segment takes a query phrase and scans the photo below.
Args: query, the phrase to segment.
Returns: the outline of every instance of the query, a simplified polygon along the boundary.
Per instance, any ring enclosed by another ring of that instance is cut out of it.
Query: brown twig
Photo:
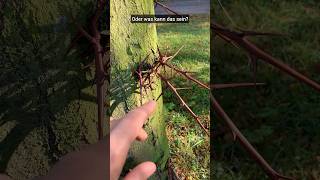
[[[277,33],[267,32],[260,32],[245,30],[239,29],[241,32],[242,36],[286,36],[286,34]]]
[[[211,27],[215,32],[217,35],[224,39],[228,39],[242,48],[251,55],[266,62],[270,64],[289,75],[299,80],[312,87],[318,91],[320,91],[320,84],[310,79],[304,75],[300,73],[286,64],[275,58],[258,47],[249,40],[248,40],[244,34],[240,32],[232,31],[216,23],[211,23]]]
[[[189,75],[189,72],[181,70],[169,64],[165,63],[165,66],[167,66],[174,70],[179,74],[183,75],[186,78],[194,82],[200,86],[204,88],[209,90],[210,89],[209,86],[200,81],[193,77]]]
[[[273,180],[286,179],[291,180],[294,178],[284,176],[275,171],[266,161],[257,151],[249,142],[243,135],[230,118],[225,112],[218,102],[210,92],[210,97],[212,105],[215,111],[226,123],[232,132],[234,136],[247,151],[256,162],[263,168],[270,178],[275,179]]]
[[[180,52],[183,47],[182,47],[172,56],[168,56],[164,55],[163,56],[158,47],[158,53],[159,55],[158,60],[154,62],[154,63],[150,68],[145,78],[146,79],[150,77],[152,73],[154,73],[166,84],[166,88],[168,87],[177,97],[181,103],[197,122],[200,126],[206,133],[208,135],[210,135],[208,130],[205,127],[200,121],[200,119],[191,109],[185,102],[178,92],[178,89],[173,86],[169,81],[168,79],[163,77],[160,73],[160,69],[158,68],[165,68],[166,66],[187,78],[188,79],[194,82],[200,86],[210,90],[209,86],[203,83],[189,75],[190,72],[185,71],[177,68],[167,63],[171,60]],[[163,95],[163,91],[156,100],[156,101]],[[142,87],[141,83],[139,87]],[[139,77],[139,79],[143,79],[141,78]]]
[[[246,87],[257,86],[263,86],[266,84],[264,83],[232,83],[228,84],[214,84],[210,86],[212,90],[213,89],[219,89],[234,88]]]
[[[78,30],[79,36],[78,34],[72,43],[73,45],[75,40],[76,41],[80,39],[80,37],[85,37],[91,44],[94,50],[94,54],[95,58],[94,62],[95,66],[95,73],[97,94],[98,114],[98,135],[99,139],[102,139],[104,133],[103,132],[103,127],[105,116],[105,108],[104,104],[105,98],[105,72],[103,58],[103,49],[100,43],[101,36],[98,27],[98,21],[101,16],[104,9],[106,5],[106,0],[99,0],[97,9],[91,20],[90,28],[91,32],[89,33],[81,26],[74,20],[75,25],[76,24]],[[71,47],[74,45],[70,46]]]
[[[142,89],[144,86],[144,82],[148,79],[149,79],[149,83],[151,84],[150,80],[150,76],[146,76],[145,80],[143,80],[143,72],[142,67],[149,55],[145,58],[145,59],[138,64],[138,67],[136,71],[135,69],[135,72],[138,77],[139,81],[140,97],[140,105],[142,105],[143,98],[141,97],[143,96]],[[151,85],[150,86],[151,88]]]
[[[165,78],[159,73],[157,74],[160,78],[167,86],[176,96],[180,102],[183,107],[187,110],[200,126],[205,132],[209,137],[210,135],[209,131],[205,128],[205,127],[200,121],[200,119],[191,109],[185,102],[178,92],[177,91],[175,87]]]
[[[176,15],[178,15],[180,14],[176,12],[171,9],[167,6],[157,1],[154,1],[155,4],[160,6],[166,10],[167,10],[172,13]]]
[[[237,47],[241,47],[247,50],[254,59],[259,58],[264,60],[293,76],[303,81],[319,90],[320,88],[317,84],[291,68],[284,64],[276,60],[272,57],[255,46],[249,41],[245,38],[246,36],[263,35],[277,35],[273,33],[259,33],[251,31],[233,32],[219,26],[217,27],[214,23],[213,28],[214,32],[220,37],[225,40]],[[222,117],[226,122],[229,127],[232,131],[234,137],[238,139],[242,145],[256,161],[265,171],[271,179],[291,179],[293,178],[283,176],[276,172],[253,147],[242,134],[225,112],[223,109],[210,93],[210,97],[212,104],[213,108],[217,111],[218,115]],[[165,65],[167,66],[183,75],[187,78],[193,81],[202,87],[209,89],[208,86],[200,82],[200,83],[189,77],[186,72],[181,71],[174,67],[169,65]],[[236,84],[230,85],[216,85],[215,88],[238,87],[250,86],[253,84]],[[169,82],[164,80],[166,83],[177,96],[180,100],[183,100],[177,93],[173,86]],[[168,10],[174,14],[178,15],[178,13],[172,10],[168,7],[158,2],[154,2],[162,7]],[[254,79],[256,75],[256,67],[254,67]],[[255,80],[254,86],[259,85]],[[254,65],[256,65],[256,61],[253,61]]]

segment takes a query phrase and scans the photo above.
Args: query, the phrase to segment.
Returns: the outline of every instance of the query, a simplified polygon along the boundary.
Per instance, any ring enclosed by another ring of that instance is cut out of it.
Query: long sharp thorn
[[[94,59],[92,62],[86,65],[81,68],[82,70],[87,69],[93,66],[94,66]]]
[[[217,36],[218,36],[222,39],[226,41],[226,42],[239,49],[240,49],[239,45],[238,45],[228,38],[218,33],[217,32]]]
[[[268,63],[277,68],[281,71],[291,76],[296,79],[301,81],[317,90],[318,91],[320,91],[320,84],[310,79],[301,73],[290,67],[290,66],[275,58],[258,47],[250,41],[247,39],[242,37],[240,33],[233,31],[227,29],[215,23],[212,23],[211,26],[215,31],[217,31],[224,36],[228,37],[231,40],[237,44],[249,53],[254,56]]]
[[[89,33],[85,31],[81,25],[77,23],[73,16],[71,17],[78,30],[83,36],[87,38],[87,40],[91,42],[95,42],[95,40]]]
[[[217,115],[221,117],[225,122],[232,132],[236,135],[237,139],[240,143],[257,163],[263,168],[270,178],[275,179],[280,179],[284,177],[274,170],[268,163],[258,152],[243,135],[224,110],[218,102],[210,92],[210,97],[211,103]],[[294,179],[289,177],[288,177],[288,179]]]
[[[241,31],[243,36],[286,36],[286,34],[277,33],[267,32],[258,32],[254,31],[240,30]]]
[[[163,8],[167,10],[176,15],[178,15],[180,14],[176,12],[171,9],[165,5],[157,1],[154,1],[154,2]]]
[[[320,84],[310,79],[304,75],[292,68],[286,64],[276,59],[267,53],[260,49],[256,46],[250,42],[248,40],[244,39],[243,44],[245,49],[246,49],[253,54],[254,54],[261,59],[277,68],[286,73],[312,87],[318,91],[320,91]]]
[[[156,99],[157,102],[163,94],[163,92],[161,92],[161,93]]]
[[[160,51],[159,46],[157,46],[158,54],[159,52],[159,57],[162,58],[163,56],[161,52]]]
[[[181,46],[176,53],[169,58],[168,61],[171,60],[177,56],[179,52],[183,49],[184,46]]]
[[[69,54],[69,53],[76,45],[81,37],[83,36],[81,32],[78,32],[75,37],[73,37],[70,43],[70,44],[67,49],[66,54],[66,55]]]
[[[233,131],[232,130],[233,140],[236,141],[237,140],[237,136],[235,132]]]
[[[159,100],[162,95],[163,97],[164,91],[165,90],[169,87],[167,86],[165,86],[165,88],[161,93],[157,98],[156,101],[158,101]]]
[[[228,84],[214,84],[210,86],[213,89],[219,89],[234,88],[246,87],[257,86],[263,86],[267,84],[263,83],[230,83]]]
[[[210,88],[209,86],[198,80],[187,74],[187,72],[179,69],[169,64],[164,64],[174,70],[179,74],[180,74],[186,78],[194,82],[201,87],[202,87],[209,90]]]
[[[193,88],[190,87],[188,88],[176,88],[176,90],[189,90]]]
[[[163,75],[158,74],[158,75],[162,81],[166,82],[165,83],[168,87],[176,96],[180,102],[183,107],[186,108],[186,109],[196,121],[209,137],[210,135],[210,134],[203,124],[201,123],[199,118],[190,108],[185,102],[175,88],[167,79],[162,76]]]

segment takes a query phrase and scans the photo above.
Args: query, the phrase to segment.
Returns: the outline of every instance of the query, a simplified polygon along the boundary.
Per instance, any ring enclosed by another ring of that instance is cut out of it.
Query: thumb
[[[143,162],[137,166],[125,176],[124,180],[147,180],[156,170],[156,165],[152,162]]]

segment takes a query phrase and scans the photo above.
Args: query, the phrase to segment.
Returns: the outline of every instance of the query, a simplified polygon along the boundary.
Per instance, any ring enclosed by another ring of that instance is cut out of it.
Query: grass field
[[[284,74],[267,64],[259,61],[258,68],[258,81],[267,83],[266,87],[259,88],[216,91],[215,95],[243,133],[273,167],[283,174],[300,179],[320,179],[320,93]],[[213,20],[233,28],[238,27],[245,29],[266,32],[278,32],[286,35],[281,37],[255,37],[251,39],[268,52],[320,83],[320,4],[315,1],[292,1],[288,0],[282,1],[245,0],[241,1],[223,1],[223,5],[233,19],[233,25],[215,1],[212,7]],[[226,134],[212,141],[215,156],[212,173],[215,179],[268,179],[261,170],[248,155],[239,144],[233,141],[230,135]],[[248,59],[244,51],[235,48],[220,40],[214,39],[214,46],[215,58],[217,63],[211,70],[214,74],[214,83],[254,81],[248,65]],[[217,129],[221,129],[224,125],[217,120]]]
[[[190,115],[181,107],[179,102],[173,94],[167,88],[164,95],[164,103],[167,113],[167,133],[170,145],[171,161],[178,176],[182,179],[209,179],[210,149],[209,138]],[[182,46],[184,46],[178,55],[170,62],[182,69],[195,72],[195,77],[204,82],[209,82],[209,76],[210,66],[209,64],[210,44],[209,16],[192,16],[189,24],[161,24],[157,26],[158,32],[159,47],[164,54],[172,55]],[[180,90],[179,92],[194,112],[201,117],[201,121],[209,128],[209,108],[208,91],[200,88],[196,85],[180,77],[173,75],[168,70],[166,73],[168,77],[173,76],[172,82],[178,87],[191,88],[187,90]]]

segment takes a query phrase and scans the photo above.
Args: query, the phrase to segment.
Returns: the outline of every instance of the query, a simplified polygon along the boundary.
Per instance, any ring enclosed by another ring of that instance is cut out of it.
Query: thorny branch
[[[257,151],[242,134],[230,118],[225,112],[218,102],[210,92],[210,97],[212,105],[212,106],[217,114],[225,121],[227,125],[231,130],[234,136],[234,138],[238,140],[256,162],[263,168],[270,178],[277,180],[280,179],[292,179],[294,178],[287,177],[280,174],[273,169]]]
[[[166,63],[166,64],[164,65],[169,67],[175,71],[179,74],[192,81],[201,87],[209,90],[210,88],[209,86],[200,81],[189,75],[190,72],[184,71],[177,68],[171,65]]]
[[[105,119],[105,81],[106,77],[105,66],[106,65],[103,61],[104,49],[101,44],[101,35],[98,26],[98,22],[106,6],[106,0],[98,0],[97,4],[97,8],[94,14],[91,18],[90,28],[90,32],[85,31],[83,27],[74,21],[78,29],[78,33],[71,43],[68,52],[76,44],[79,39],[83,37],[87,39],[91,44],[93,48],[94,52],[95,77],[96,83],[96,89],[98,109],[98,136],[101,140],[103,136],[103,126]]]
[[[236,88],[241,87],[259,86],[263,86],[266,84],[264,83],[232,83],[228,84],[214,84],[209,87],[213,90],[216,89]]]
[[[139,80],[139,84],[140,96],[140,105],[142,105],[143,88],[147,89],[146,88],[146,86],[144,84],[145,81],[148,80],[149,80],[150,87],[152,90],[152,87],[150,82],[151,77],[149,75],[145,80],[143,77],[144,70],[144,66],[147,66],[147,62],[146,61],[149,56],[148,54],[145,59],[138,64],[137,70],[134,70],[134,74],[136,75]]]
[[[191,81],[195,82],[195,83],[204,88],[209,89],[209,86],[205,85],[205,84],[189,75],[190,72],[185,71],[177,68],[172,65],[168,64],[168,62],[174,58],[180,51],[183,48],[180,48],[173,56],[169,56],[163,55],[162,54],[158,48],[158,52],[159,56],[158,56],[156,61],[151,65],[146,65],[146,58],[138,64],[137,71],[136,69],[135,74],[138,76],[140,88],[140,95],[142,99],[142,88],[146,88],[147,87],[152,88],[152,84],[151,77],[153,74],[157,76],[161,79],[161,81],[165,83],[166,87],[173,92],[182,105],[191,115],[200,126],[207,135],[209,136],[210,134],[206,127],[201,123],[200,119],[191,109],[186,103],[183,99],[178,92],[178,89],[173,86],[169,81],[170,80],[166,78],[162,75],[161,74],[161,70],[162,70],[166,67],[175,71],[179,74]],[[155,100],[157,100],[163,95],[163,91],[158,98]],[[142,69],[143,66],[147,66],[148,69]],[[142,74],[143,71],[145,71],[145,74]]]
[[[261,49],[257,47],[254,43],[247,39],[248,36],[273,35],[282,35],[275,33],[263,33],[251,31],[240,30],[240,32],[233,31],[226,28],[218,24],[213,22],[211,25],[211,29],[222,39],[236,47],[241,48],[245,50],[252,61],[254,70],[254,83],[223,84],[210,85],[211,90],[216,89],[230,88],[251,86],[264,85],[263,83],[256,83],[256,70],[257,60],[260,59],[268,63],[277,68],[281,71],[295,78],[312,87],[318,91],[320,91],[320,84],[310,79],[297,71],[286,64],[275,58]],[[274,170],[272,168],[247,140],[233,122],[210,92],[210,97],[213,108],[217,113],[225,121],[232,132],[235,138],[239,140],[240,144],[244,147],[251,156],[265,171],[268,176],[273,179],[294,179],[280,174]],[[206,85],[200,83],[188,77],[186,72],[179,71],[172,67],[170,67],[174,70],[185,76],[187,78],[193,81],[202,87],[208,89]],[[174,14],[179,15],[178,13],[172,10],[168,7],[159,2],[155,1],[155,3],[170,12]],[[175,93],[177,91],[171,86],[171,87]],[[164,82],[168,84],[168,80]]]
[[[211,27],[216,34],[223,39],[228,39],[232,44],[236,44],[237,46],[242,48],[251,56],[253,56],[266,62],[277,68],[281,71],[293,77],[294,78],[299,80],[315,89],[320,92],[320,84],[310,79],[304,75],[300,73],[286,64],[275,58],[258,47],[248,39],[246,38],[252,34],[247,34],[244,32],[240,32],[232,31],[216,23],[211,23]]]
[[[185,102],[182,97],[181,97],[177,91],[177,89],[164,77],[159,73],[158,74],[158,75],[160,78],[170,89],[176,96],[179,100],[183,107],[187,108],[186,109],[192,116],[200,126],[205,132],[209,137],[210,135],[210,133],[209,132],[204,125],[200,122],[200,118],[195,114]]]

